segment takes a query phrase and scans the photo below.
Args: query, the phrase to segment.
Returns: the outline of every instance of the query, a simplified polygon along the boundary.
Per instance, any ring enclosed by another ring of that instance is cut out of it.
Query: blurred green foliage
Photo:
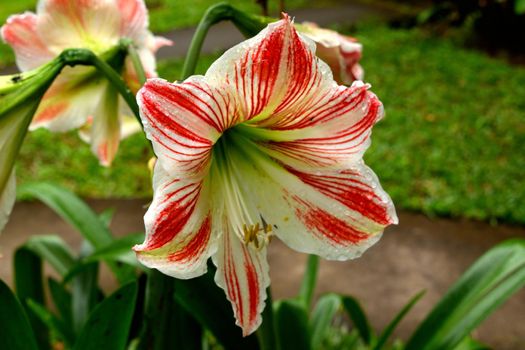
[[[463,216],[479,219],[500,219],[513,222],[525,223],[525,158],[522,151],[525,146],[525,125],[523,121],[525,106],[525,70],[488,57],[484,54],[459,48],[445,40],[432,37],[419,30],[391,30],[384,26],[370,25],[358,29],[356,34],[364,45],[364,57],[362,61],[366,74],[365,79],[372,84],[372,89],[385,104],[386,117],[374,130],[372,146],[364,158],[378,174],[385,188],[392,196],[398,207],[444,215]]]

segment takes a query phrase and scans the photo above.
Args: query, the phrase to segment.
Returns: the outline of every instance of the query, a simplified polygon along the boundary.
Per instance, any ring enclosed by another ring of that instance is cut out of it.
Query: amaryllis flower
[[[147,235],[144,243],[134,247],[139,260],[145,265],[177,278],[192,278],[206,273],[206,260],[211,256],[217,268],[215,281],[225,292],[244,335],[252,333],[259,325],[269,283],[267,249],[272,237],[277,237],[293,249],[335,260],[355,259],[379,239],[384,227],[398,221],[390,197],[381,188],[377,178],[361,159],[370,142],[371,127],[383,116],[382,103],[359,81],[351,87],[339,86],[334,82],[329,66],[315,57],[315,44],[297,33],[286,15],[282,20],[271,24],[257,36],[230,49],[210,67],[205,76],[193,76],[180,83],[172,83],[159,79],[150,79],[137,94],[145,129],[157,156],[153,179],[154,199],[145,217]]]
[[[317,47],[317,56],[327,63],[333,71],[334,79],[339,83],[349,85],[356,80],[363,80],[364,76],[364,72],[359,63],[362,55],[362,45],[354,38],[342,35],[335,31],[321,28],[317,24],[310,22],[305,22],[301,24],[296,24],[296,28],[300,33],[305,35],[314,41]]]
[[[27,12],[23,14],[11,16],[1,30],[2,38],[14,49],[18,67],[23,71],[35,68],[49,61],[68,48],[87,48],[98,54],[102,54],[118,44],[121,38],[130,38],[136,46],[142,62],[149,77],[156,77],[154,53],[161,46],[170,43],[166,39],[155,37],[148,31],[148,15],[143,0],[39,0],[36,13]],[[32,128],[45,127],[53,131],[65,131],[87,125],[89,138],[93,151],[104,165],[110,164],[117,151],[120,138],[127,135],[121,131],[121,123],[132,120],[131,112],[118,97],[117,93],[113,86],[92,67],[67,67],[62,73],[48,91],[33,120]],[[127,57],[124,67],[123,75],[129,86],[137,91],[140,87],[131,60]],[[134,129],[139,130],[137,122]]]

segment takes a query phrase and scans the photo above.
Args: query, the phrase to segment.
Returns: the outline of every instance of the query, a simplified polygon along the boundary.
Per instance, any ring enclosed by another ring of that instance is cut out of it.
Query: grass
[[[393,30],[381,25],[362,25],[354,33],[365,46],[363,62],[367,80],[386,106],[386,118],[375,127],[372,146],[365,156],[366,161],[378,174],[384,187],[392,196],[398,208],[422,211],[426,213],[525,223],[525,156],[525,124],[523,120],[525,108],[525,70],[488,57],[481,53],[458,48],[445,40],[431,37],[418,30]],[[143,136],[137,135],[123,142],[114,167],[107,169],[99,167],[89,151],[72,133],[62,137],[41,130],[30,135],[23,149],[18,168],[19,181],[48,180],[63,184],[85,196],[108,197],[150,196],[149,174],[145,166],[150,154]],[[159,66],[160,75],[169,80],[177,79],[182,65],[182,59],[161,62]],[[214,57],[210,56],[202,58],[198,71],[202,73]]]
[[[254,13],[260,13],[260,7],[256,4],[255,0],[228,0],[224,1],[212,0],[192,0],[190,6],[186,0],[145,0],[149,10],[150,22],[150,29],[156,33],[163,33],[174,29],[188,27],[196,25],[199,21],[207,8],[219,2],[228,2],[242,10]],[[4,3],[0,6],[0,26],[4,24],[9,15],[19,13],[26,11],[35,11],[37,0],[17,0]],[[285,0],[286,8],[291,9],[293,8],[304,7],[322,6],[331,0]],[[0,42],[0,69],[9,65],[14,64],[14,56],[10,47],[2,42]],[[270,14],[278,15],[278,1],[274,0],[269,0]]]

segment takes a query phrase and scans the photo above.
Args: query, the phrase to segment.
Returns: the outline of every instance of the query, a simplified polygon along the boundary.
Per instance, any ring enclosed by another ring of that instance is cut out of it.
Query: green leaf
[[[174,279],[175,297],[178,303],[187,311],[204,327],[211,331],[216,339],[227,349],[258,349],[257,337],[253,334],[246,337],[242,337],[241,329],[235,325],[232,308],[223,291],[215,284],[214,280],[215,268],[212,264],[208,264],[208,272],[203,276],[189,280],[184,280]]]
[[[35,337],[26,314],[18,300],[5,283],[0,280],[0,298],[2,305],[0,315],[0,336],[2,348],[12,350],[36,350],[38,349]]]
[[[75,265],[75,258],[67,245],[60,236],[52,235],[38,235],[32,237],[25,243],[25,247],[35,253],[43,260],[49,263],[61,276],[65,276],[68,271]]]
[[[493,311],[515,292],[525,285],[525,239],[516,239],[499,244],[487,252],[470,267],[451,288],[420,325],[407,343],[406,350],[431,350],[452,349],[456,346],[478,325]]]
[[[525,0],[515,0],[515,5],[514,10],[516,14],[520,15],[525,14]]]
[[[466,337],[463,341],[461,341],[459,345],[454,348],[453,350],[491,350],[491,348],[475,340],[470,337]]]
[[[31,183],[20,186],[18,192],[21,196],[39,199],[56,212],[60,216],[78,230],[84,237],[88,241],[96,248],[109,244],[112,240],[111,234],[103,221],[99,219],[98,215],[87,206],[81,199],[71,192],[60,187],[46,183]]]
[[[308,314],[302,303],[294,300],[284,300],[275,303],[275,320],[278,343],[278,349],[283,350],[305,350],[312,349],[310,341],[310,331],[308,321]]]
[[[72,297],[70,292],[61,284],[55,280],[49,277],[48,281],[48,285],[52,300],[62,319],[64,323],[72,327],[73,323],[72,312]]]
[[[95,250],[77,262],[76,265],[69,269],[68,273],[64,277],[64,281],[69,281],[73,277],[85,269],[87,265],[98,262],[103,261],[109,262],[124,263],[143,270],[147,270],[143,265],[138,262],[134,253],[131,248],[136,244],[142,242],[144,238],[144,233],[133,234],[115,240],[106,246]]]
[[[421,291],[412,298],[399,312],[383,331],[379,337],[373,349],[374,350],[381,350],[399,323],[404,317],[421,298],[425,293],[425,291]]]
[[[30,299],[29,299],[27,303],[29,308],[38,317],[40,321],[44,324],[58,336],[67,346],[69,348],[73,345],[75,337],[70,326],[56,316],[40,304]]]
[[[304,304],[306,309],[309,311],[312,300],[316,284],[317,279],[317,275],[319,264],[319,257],[315,255],[309,255],[304,275],[300,289],[299,294],[299,299]]]
[[[45,325],[35,314],[30,311],[27,304],[29,299],[36,300],[43,304],[45,299],[43,282],[42,261],[36,254],[26,248],[22,247],[16,250],[14,257],[14,266],[15,288],[17,296],[27,313],[28,318],[36,338],[39,349],[50,349],[49,334]]]
[[[116,210],[115,208],[106,208],[100,215],[99,213],[99,218],[105,225],[109,230],[110,225]]]
[[[189,350],[201,346],[202,327],[191,317],[190,313],[177,304],[173,296],[175,279],[156,270],[150,270],[147,276],[145,308],[142,331],[140,337],[138,349],[149,350],[162,350],[174,347],[183,350]],[[161,314],[158,310],[162,310]]]
[[[371,328],[368,320],[365,313],[357,299],[350,296],[343,296],[342,299],[343,306],[345,310],[350,318],[354,326],[357,330],[364,344],[369,345],[371,341],[373,336],[373,332]]]
[[[72,307],[73,325],[76,334],[79,334],[87,321],[92,309],[94,308],[98,301],[99,293],[97,283],[99,267],[98,263],[85,264],[84,267],[73,279],[72,284]],[[90,245],[85,241],[80,253],[90,251]]]
[[[101,220],[97,214],[89,208],[89,206],[73,193],[60,187],[46,183],[31,183],[21,186],[18,190],[19,197],[20,196],[38,199],[52,209],[67,222],[77,229],[86,240],[96,249],[109,245],[113,240],[111,233],[103,220]],[[108,265],[115,274],[120,283],[124,283],[135,279],[134,271],[128,266],[120,266],[110,261]]]
[[[82,261],[86,263],[100,261],[119,261],[137,267],[144,267],[137,260],[135,254],[131,248],[135,245],[141,243],[144,239],[144,233],[139,233],[135,234],[131,234],[115,240],[109,244],[93,251],[93,253],[85,257]]]
[[[334,294],[326,294],[319,299],[311,315],[310,328],[312,333],[311,340],[312,349],[319,349],[329,330],[335,315],[341,306],[341,296]]]
[[[93,311],[78,338],[73,349],[78,350],[106,349],[117,350],[125,350],[127,342],[133,314],[135,307],[135,303],[137,292],[137,284],[133,282],[125,285],[99,304]]]

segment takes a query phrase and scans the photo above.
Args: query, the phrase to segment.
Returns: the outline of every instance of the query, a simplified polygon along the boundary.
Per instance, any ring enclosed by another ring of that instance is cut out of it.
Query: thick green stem
[[[158,350],[169,349],[171,345],[171,333],[175,330],[171,328],[173,319],[172,317],[174,312],[175,302],[173,295],[174,291],[174,281],[172,277],[167,276],[156,270],[149,270],[146,287],[146,295],[143,328],[139,344],[137,350]]]
[[[299,293],[299,298],[308,311],[311,305],[312,300],[316,284],[317,275],[319,264],[319,257],[315,255],[309,255],[305,271]]]
[[[238,10],[227,3],[221,3],[208,8],[201,20],[192,39],[184,64],[182,76],[183,80],[194,74],[198,59],[207,33],[211,26],[225,20],[230,20],[247,38],[255,35],[266,26],[269,21],[267,18],[248,14]]]
[[[72,66],[79,64],[92,65],[110,81],[119,92],[126,102],[141,125],[142,125],[138,106],[135,97],[122,78],[120,74],[115,71],[109,64],[100,59],[91,51],[84,49],[73,49],[64,51],[62,55],[66,64]],[[124,50],[120,46],[119,50]]]
[[[260,350],[273,350],[277,348],[277,344],[275,330],[274,322],[273,303],[270,286],[266,291],[267,294],[266,305],[262,315],[263,322],[257,331],[257,337],[259,345]]]

